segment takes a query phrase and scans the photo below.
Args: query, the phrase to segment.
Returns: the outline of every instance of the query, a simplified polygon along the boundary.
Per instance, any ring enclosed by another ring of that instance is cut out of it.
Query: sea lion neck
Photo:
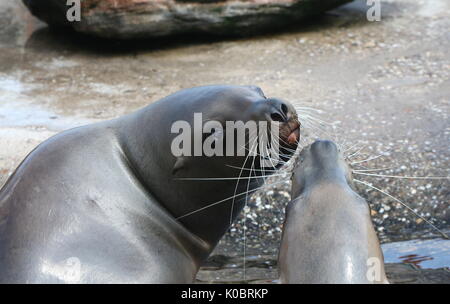
[[[158,115],[152,115],[159,110],[159,105],[152,105],[124,117],[117,123],[116,131],[119,144],[128,161],[132,173],[146,191],[151,194],[156,200],[170,215],[190,232],[205,242],[214,247],[240,212],[245,204],[245,194],[260,185],[256,179],[243,179],[236,185],[240,170],[226,166],[230,164],[240,166],[235,162],[228,161],[223,157],[185,157],[177,158],[171,154],[170,145],[170,127],[171,121],[161,121]],[[182,177],[206,178],[223,176],[224,180],[183,180]],[[180,158],[183,163],[183,169],[175,173],[172,169]],[[160,133],[154,132],[153,124],[159,124]],[[145,127],[141,124],[137,124],[138,121],[148,121]],[[248,174],[245,170],[243,174]]]
[[[303,193],[311,191],[315,189],[320,189],[321,185],[335,184],[343,186],[349,187],[348,179],[345,171],[338,167],[329,168],[307,164],[308,168],[301,168],[301,163],[299,168],[298,167],[294,173],[293,178],[293,182],[292,191],[293,197],[299,196]]]

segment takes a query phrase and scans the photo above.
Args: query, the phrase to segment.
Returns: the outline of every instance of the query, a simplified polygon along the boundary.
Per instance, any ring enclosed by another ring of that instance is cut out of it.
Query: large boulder
[[[81,20],[70,22],[66,19],[67,10],[73,6],[66,4],[67,0],[22,0],[34,15],[53,26],[71,26],[77,31],[102,37],[126,39],[131,38],[142,38],[171,35],[185,33],[204,33],[232,35],[241,34],[249,34],[282,27],[305,19],[337,6],[351,0],[81,0]]]

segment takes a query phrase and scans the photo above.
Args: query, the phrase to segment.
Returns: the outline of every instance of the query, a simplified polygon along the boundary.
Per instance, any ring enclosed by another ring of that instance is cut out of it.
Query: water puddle
[[[71,128],[87,124],[91,121],[88,120],[69,117],[63,117],[34,105],[15,102],[0,102],[0,127],[43,127],[51,131],[62,131]]]
[[[439,16],[441,12],[445,11],[448,7],[448,2],[444,0],[427,0],[421,2],[421,6],[419,10],[418,9],[418,14],[425,17],[432,17]]]
[[[429,240],[414,240],[383,244],[382,247],[384,255],[385,263],[397,263],[412,264],[419,268],[424,269],[450,268],[450,240],[438,239],[431,239]]]
[[[60,131],[87,124],[92,122],[92,120],[74,117],[62,116],[41,107],[28,102],[29,98],[26,93],[30,93],[34,88],[29,85],[25,86],[18,78],[9,76],[5,77],[0,76],[0,127],[43,127],[52,131]]]
[[[450,283],[450,240],[438,239],[433,239],[423,240],[417,239],[406,241],[382,244],[385,261],[385,267],[387,275],[391,283]],[[197,276],[197,282],[202,283],[258,283],[271,284],[278,283],[277,255],[265,255],[247,256],[245,260],[245,276],[244,273],[244,260],[242,256],[212,255],[200,270]]]

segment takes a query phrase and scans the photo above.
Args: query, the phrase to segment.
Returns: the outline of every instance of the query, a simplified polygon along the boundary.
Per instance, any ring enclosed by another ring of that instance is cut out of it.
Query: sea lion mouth
[[[284,143],[290,147],[293,147],[298,145],[300,138],[300,123],[296,120],[287,123],[285,128],[286,128],[285,136],[281,136],[282,139]]]
[[[298,143],[300,136],[300,128],[298,127],[292,131],[289,135],[287,139],[287,143],[290,145],[294,145]]]

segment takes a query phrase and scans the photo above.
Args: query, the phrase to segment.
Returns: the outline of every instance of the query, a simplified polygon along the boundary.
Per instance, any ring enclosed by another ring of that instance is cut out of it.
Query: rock
[[[81,0],[81,20],[69,22],[66,17],[67,12],[74,4],[67,5],[65,0],[23,0],[24,4],[28,7],[33,14],[50,25],[58,27],[69,26],[80,32],[107,38],[115,38],[122,39],[155,37],[186,33],[206,33],[224,35],[244,35],[279,28],[309,18],[351,0]]]

